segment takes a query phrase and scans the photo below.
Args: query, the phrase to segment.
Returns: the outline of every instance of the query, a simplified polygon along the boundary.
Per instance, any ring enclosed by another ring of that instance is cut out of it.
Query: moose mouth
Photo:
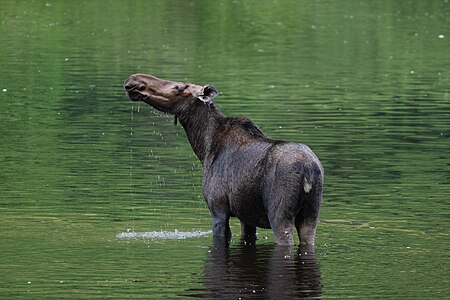
[[[130,99],[130,100],[134,101],[138,101],[143,100],[144,95],[142,95],[141,91],[137,88],[140,88],[136,85],[129,85],[125,84],[124,87],[127,92]]]
[[[144,96],[138,91],[128,91],[128,97],[129,97],[131,101],[138,101],[143,100]]]

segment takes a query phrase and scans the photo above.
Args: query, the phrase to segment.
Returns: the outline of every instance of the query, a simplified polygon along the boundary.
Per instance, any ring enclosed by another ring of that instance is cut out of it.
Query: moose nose
[[[142,91],[145,89],[145,85],[141,82],[138,81],[132,76],[126,80],[124,84],[124,89],[128,92],[135,90]]]

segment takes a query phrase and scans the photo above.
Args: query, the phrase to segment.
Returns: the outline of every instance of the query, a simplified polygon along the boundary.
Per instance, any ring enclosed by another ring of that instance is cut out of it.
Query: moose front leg
[[[212,219],[212,226],[213,236],[227,239],[231,239],[231,232],[229,224],[229,220],[231,215],[230,207],[226,195],[220,193],[216,193],[220,190],[214,182],[204,182],[203,191],[205,200],[208,206]]]
[[[231,231],[229,225],[229,220],[230,216],[225,214],[215,215],[213,213],[212,218],[212,224],[213,236],[215,237],[219,237],[227,239],[231,239]]]

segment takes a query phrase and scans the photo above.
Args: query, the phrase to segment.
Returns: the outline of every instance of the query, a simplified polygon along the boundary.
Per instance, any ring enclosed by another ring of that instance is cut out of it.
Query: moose
[[[146,74],[133,74],[125,81],[124,88],[132,101],[143,101],[159,111],[173,115],[177,118],[185,131],[192,148],[202,165],[203,173],[203,194],[212,218],[213,237],[228,240],[232,237],[229,222],[231,216],[240,219],[243,241],[256,241],[256,227],[271,228],[278,245],[294,245],[294,225],[297,230],[300,245],[314,245],[319,213],[322,197],[324,170],[318,158],[309,147],[303,144],[269,138],[247,117],[227,117],[217,108],[213,101],[219,94],[215,87],[208,85],[202,86],[190,83],[165,80]]]

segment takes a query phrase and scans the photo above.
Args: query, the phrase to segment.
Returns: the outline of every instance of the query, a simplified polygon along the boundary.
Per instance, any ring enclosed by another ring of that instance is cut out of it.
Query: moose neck
[[[202,104],[196,107],[193,107],[186,112],[177,116],[185,131],[194,152],[201,162],[204,167],[209,157],[211,147],[215,133],[220,123],[226,116],[221,112],[212,104]]]

